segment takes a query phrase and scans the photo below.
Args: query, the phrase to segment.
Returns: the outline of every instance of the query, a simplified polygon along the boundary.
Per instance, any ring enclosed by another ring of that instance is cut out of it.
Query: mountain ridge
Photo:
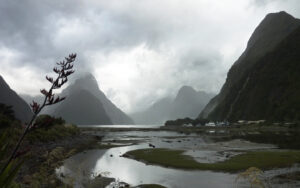
[[[192,118],[196,118],[199,112],[207,103],[213,96],[212,94],[208,94],[204,92],[200,91],[196,91],[195,89],[190,86],[182,86],[178,91],[175,98],[166,97],[159,100],[154,103],[147,109],[141,112],[130,114],[137,123],[146,124],[164,124],[168,120],[188,117]]]
[[[23,122],[29,122],[33,114],[29,106],[15,91],[11,89],[2,76],[0,74],[0,103],[6,104],[7,105],[11,105],[13,108],[16,118],[22,121]]]
[[[100,102],[101,103],[105,113],[103,117],[108,116],[110,120],[111,124],[121,124],[119,125],[128,124],[134,124],[133,120],[129,117],[115,105],[110,101],[100,89],[98,85],[98,83],[94,76],[92,74],[88,73],[75,80],[76,81],[61,92],[61,96],[67,96],[67,98],[73,94],[75,92],[77,92],[81,90],[84,90],[88,92],[94,97],[92,97],[96,102],[96,100]],[[46,112],[47,113],[51,114],[55,114],[55,110],[59,107],[57,105],[56,108],[53,108]],[[102,109],[100,111],[103,113]],[[104,122],[107,124],[107,121]]]
[[[262,22],[258,26],[250,38],[246,49],[238,59],[232,66],[229,71],[227,75],[226,81],[221,90],[219,94],[209,102],[201,113],[198,117],[201,118],[207,118],[219,120],[226,120],[230,117],[232,113],[232,109],[239,97],[242,93],[243,88],[246,88],[248,80],[247,76],[251,71],[255,71],[254,67],[260,66],[257,64],[264,64],[261,60],[267,54],[272,53],[277,47],[283,41],[292,33],[300,27],[300,20],[293,17],[285,12],[280,12],[278,13],[274,13],[268,14]]]

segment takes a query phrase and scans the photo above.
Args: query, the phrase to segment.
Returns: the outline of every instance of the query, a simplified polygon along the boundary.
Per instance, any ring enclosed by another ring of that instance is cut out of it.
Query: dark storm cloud
[[[93,7],[94,2],[90,1],[69,0],[65,1],[56,0],[52,1],[47,1],[31,0],[27,1],[11,0],[2,0],[0,7],[0,45],[19,51],[22,55],[22,61],[17,63],[30,63],[45,69],[49,68],[49,63],[58,60],[71,52],[79,52],[79,62],[85,62],[81,67],[89,67],[84,52],[86,50],[109,52],[116,48],[129,48],[145,41],[151,46],[155,46],[157,41],[161,41],[163,33],[159,29],[164,30],[162,26],[155,24],[151,26],[146,20],[137,20],[137,17],[126,10],[125,12],[113,10],[107,11],[101,7]],[[67,31],[71,34],[59,38],[59,32],[63,32],[64,28],[74,31]],[[83,31],[82,35],[76,34],[78,29]]]
[[[22,55],[22,58],[20,62],[13,62],[18,64],[31,63],[35,66],[49,68],[49,63],[55,61],[57,57],[63,57],[73,49],[73,47],[66,49],[58,49],[53,43],[53,34],[57,28],[56,23],[57,19],[62,17],[71,18],[80,12],[80,5],[83,4],[79,1],[64,1],[64,4],[59,1],[45,1],[31,0],[27,1],[13,0],[1,0],[0,9],[0,45],[12,49],[19,51]],[[76,6],[69,6],[74,5]]]
[[[77,76],[82,72],[90,71],[95,74],[102,89],[120,106],[126,110],[131,111],[139,108],[135,106],[147,106],[150,102],[162,97],[175,94],[182,85],[190,85],[200,90],[205,90],[209,92],[218,92],[226,77],[226,72],[244,49],[248,39],[257,25],[269,11],[279,11],[281,6],[288,12],[290,11],[297,15],[298,11],[294,1],[268,0],[259,1],[255,0],[237,1],[233,0],[215,1],[204,0],[194,1],[167,0],[163,1],[149,0],[106,0],[53,0],[49,1],[31,0],[0,0],[0,70],[0,74],[4,74],[14,89],[21,93],[27,93],[34,89],[38,91],[43,82],[33,85],[19,84],[23,73],[28,80],[39,78],[35,75],[43,76],[50,70],[55,62],[60,60],[68,54],[74,52],[78,53],[77,66]],[[250,3],[255,10],[249,9]],[[274,6],[272,2],[277,2]]]

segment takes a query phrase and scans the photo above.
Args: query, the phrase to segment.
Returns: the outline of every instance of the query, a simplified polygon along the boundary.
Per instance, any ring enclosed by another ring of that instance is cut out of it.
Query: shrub
[[[36,121],[38,115],[44,107],[58,103],[64,100],[65,97],[60,98],[59,96],[55,96],[53,90],[61,88],[68,80],[68,76],[74,73],[73,67],[73,63],[76,57],[76,54],[71,54],[64,60],[58,63],[59,68],[55,67],[54,66],[53,70],[57,75],[56,79],[46,76],[46,78],[51,84],[50,90],[42,89],[41,92],[45,97],[42,104],[38,104],[37,102],[33,101],[30,105],[34,114],[29,123],[25,127],[23,134],[21,134],[19,139],[11,154],[7,160],[1,165],[0,178],[0,187],[12,187],[12,181],[17,172],[21,165],[21,163],[15,164],[17,158],[27,151],[18,151],[25,137],[29,132],[39,127]],[[1,114],[13,119],[13,114],[10,107],[0,105],[0,110]],[[4,144],[4,142],[0,142],[1,155],[5,157],[7,150],[7,144]],[[7,123],[8,119],[4,119],[4,123]],[[43,119],[39,121],[43,121]]]

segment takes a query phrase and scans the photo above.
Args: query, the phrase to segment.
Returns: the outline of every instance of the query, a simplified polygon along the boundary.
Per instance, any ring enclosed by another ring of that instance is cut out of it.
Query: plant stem
[[[37,116],[46,105],[46,102],[48,98],[48,96],[45,96],[42,106],[39,108],[37,112],[35,112],[31,119],[29,123],[26,127],[22,135],[18,141],[17,144],[14,149],[9,159],[5,164],[1,170],[0,174],[2,174],[7,167],[15,157],[16,154],[23,140],[30,129],[30,128],[35,120]],[[53,83],[49,91],[50,92],[52,93],[52,91],[56,82],[60,79],[61,75],[60,73],[57,78]]]

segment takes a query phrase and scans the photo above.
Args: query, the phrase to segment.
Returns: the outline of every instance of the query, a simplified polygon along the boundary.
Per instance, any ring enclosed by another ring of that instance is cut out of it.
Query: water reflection
[[[137,128],[144,129],[142,128],[151,129],[157,129],[163,126],[161,125],[77,125],[78,127],[89,128],[123,128],[121,129],[125,128],[129,128],[127,129],[133,128]]]
[[[119,156],[130,150],[148,147],[144,144],[141,145],[116,148],[110,149],[106,151],[100,150],[93,150],[83,154],[79,154],[73,157],[72,160],[66,162],[64,166],[64,171],[66,174],[66,169],[71,169],[76,171],[74,167],[82,166],[81,170],[87,171],[91,174],[105,174],[106,172],[108,177],[113,177],[134,186],[141,184],[149,184],[154,183],[163,185],[167,187],[175,187],[173,188],[186,187],[233,187],[234,183],[235,175],[224,173],[218,173],[206,171],[190,171],[171,169],[146,164]],[[97,161],[94,163],[91,161]]]
[[[71,177],[75,182],[75,187],[83,187],[84,182],[100,174],[107,177],[111,177],[124,182],[128,183],[133,186],[144,184],[160,184],[167,187],[176,188],[187,187],[191,188],[206,187],[219,188],[234,187],[249,187],[249,185],[242,182],[237,186],[235,180],[236,174],[223,173],[219,172],[183,170],[173,169],[150,165],[130,159],[122,157],[121,156],[128,151],[137,149],[148,148],[150,143],[157,148],[163,148],[182,149],[186,150],[185,154],[193,156],[198,162],[213,162],[225,160],[228,156],[237,154],[239,150],[260,149],[265,149],[275,147],[271,145],[257,144],[240,140],[236,140],[220,143],[206,143],[200,136],[193,134],[187,135],[174,132],[164,131],[122,131],[118,132],[107,132],[104,134],[100,132],[94,133],[98,135],[104,135],[103,142],[113,142],[115,145],[124,141],[138,141],[136,145],[118,147],[106,150],[92,150],[78,154],[65,161],[64,165],[57,170],[58,175],[62,173],[64,177]],[[233,153],[232,149],[236,150]]]

